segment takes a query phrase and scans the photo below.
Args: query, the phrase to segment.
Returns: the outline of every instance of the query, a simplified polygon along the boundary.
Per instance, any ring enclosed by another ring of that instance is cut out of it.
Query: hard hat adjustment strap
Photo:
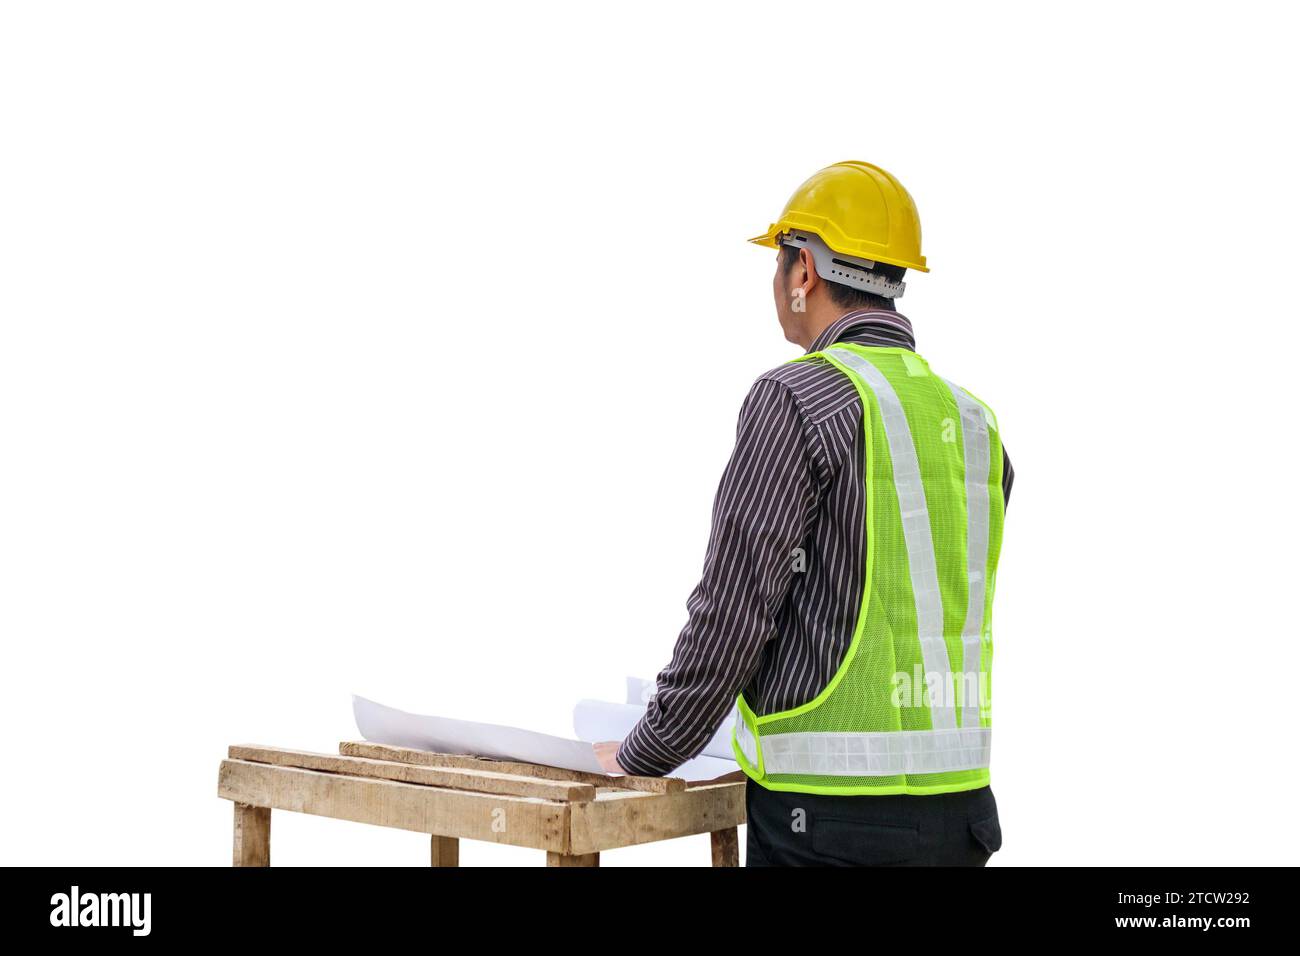
[[[817,273],[822,279],[865,291],[887,298],[900,298],[903,294],[906,283],[900,280],[891,280],[872,271],[876,265],[875,261],[848,255],[831,250],[820,237],[813,233],[800,231],[791,231],[778,236],[780,244],[794,248],[808,248],[813,257]]]

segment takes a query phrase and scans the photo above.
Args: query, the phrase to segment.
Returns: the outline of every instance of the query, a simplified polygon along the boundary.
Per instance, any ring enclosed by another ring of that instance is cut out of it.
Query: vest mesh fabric
[[[867,586],[854,640],[826,691],[804,706],[757,719],[758,743],[774,734],[928,731],[934,727],[931,711],[915,677],[926,672],[918,632],[918,619],[893,463],[879,401],[869,387],[824,352],[800,359],[829,361],[852,379],[862,401],[867,454]],[[963,634],[972,587],[968,554],[967,484],[962,415],[949,384],[931,372],[924,360],[904,350],[838,344],[831,352],[846,349],[867,360],[885,377],[901,404],[916,452],[928,515],[942,608],[942,640],[947,652],[948,703],[955,703],[955,726],[963,727]],[[797,791],[847,793],[935,793],[978,788],[989,784],[988,767],[933,773],[851,776],[810,773],[758,773],[742,759],[746,772],[767,787]],[[991,727],[987,693],[991,662],[990,627],[994,574],[1000,549],[1004,511],[1001,444],[991,411],[987,413],[988,447],[995,451],[975,466],[988,487],[988,546],[984,565],[983,612],[978,665],[985,692],[978,715],[979,726]],[[898,674],[906,675],[914,697],[895,702]],[[750,713],[742,697],[741,712]]]

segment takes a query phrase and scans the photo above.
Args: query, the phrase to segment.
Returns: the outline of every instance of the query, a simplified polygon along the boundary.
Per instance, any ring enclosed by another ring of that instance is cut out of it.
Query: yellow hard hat
[[[925,272],[929,272],[920,245],[921,233],[919,216],[912,198],[896,178],[881,168],[865,162],[846,161],[821,169],[800,186],[788,201],[778,221],[770,225],[766,233],[749,241],[777,249],[780,235],[795,229],[815,233],[833,250],[842,254]]]

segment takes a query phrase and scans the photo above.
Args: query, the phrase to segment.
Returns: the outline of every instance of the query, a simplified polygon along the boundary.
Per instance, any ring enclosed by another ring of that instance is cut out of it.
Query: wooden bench
[[[431,834],[431,865],[450,868],[459,865],[459,839],[474,839],[544,850],[548,866],[598,866],[601,851],[706,832],[711,834],[713,866],[739,866],[737,826],[745,822],[745,783],[739,774],[704,783],[688,783],[680,778],[614,777],[542,766],[359,742],[343,742],[337,755],[250,745],[232,745],[219,770],[218,796],[234,802],[234,866],[269,866],[271,809],[287,810]]]

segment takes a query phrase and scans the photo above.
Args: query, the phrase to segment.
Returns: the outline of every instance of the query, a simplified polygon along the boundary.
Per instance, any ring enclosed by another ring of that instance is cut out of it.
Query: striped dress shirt
[[[745,400],[739,418],[736,444],[716,495],[703,573],[687,604],[689,616],[645,714],[620,745],[616,759],[629,774],[664,775],[700,752],[727,716],[741,690],[757,715],[793,708],[812,699],[830,682],[852,639],[861,605],[865,576],[865,441],[860,398],[849,379],[826,362],[785,364],[759,377]],[[911,323],[901,314],[880,309],[848,312],[822,332],[808,351],[820,351],[839,341],[916,350]],[[1013,473],[1004,451],[1003,496],[1009,496]]]

